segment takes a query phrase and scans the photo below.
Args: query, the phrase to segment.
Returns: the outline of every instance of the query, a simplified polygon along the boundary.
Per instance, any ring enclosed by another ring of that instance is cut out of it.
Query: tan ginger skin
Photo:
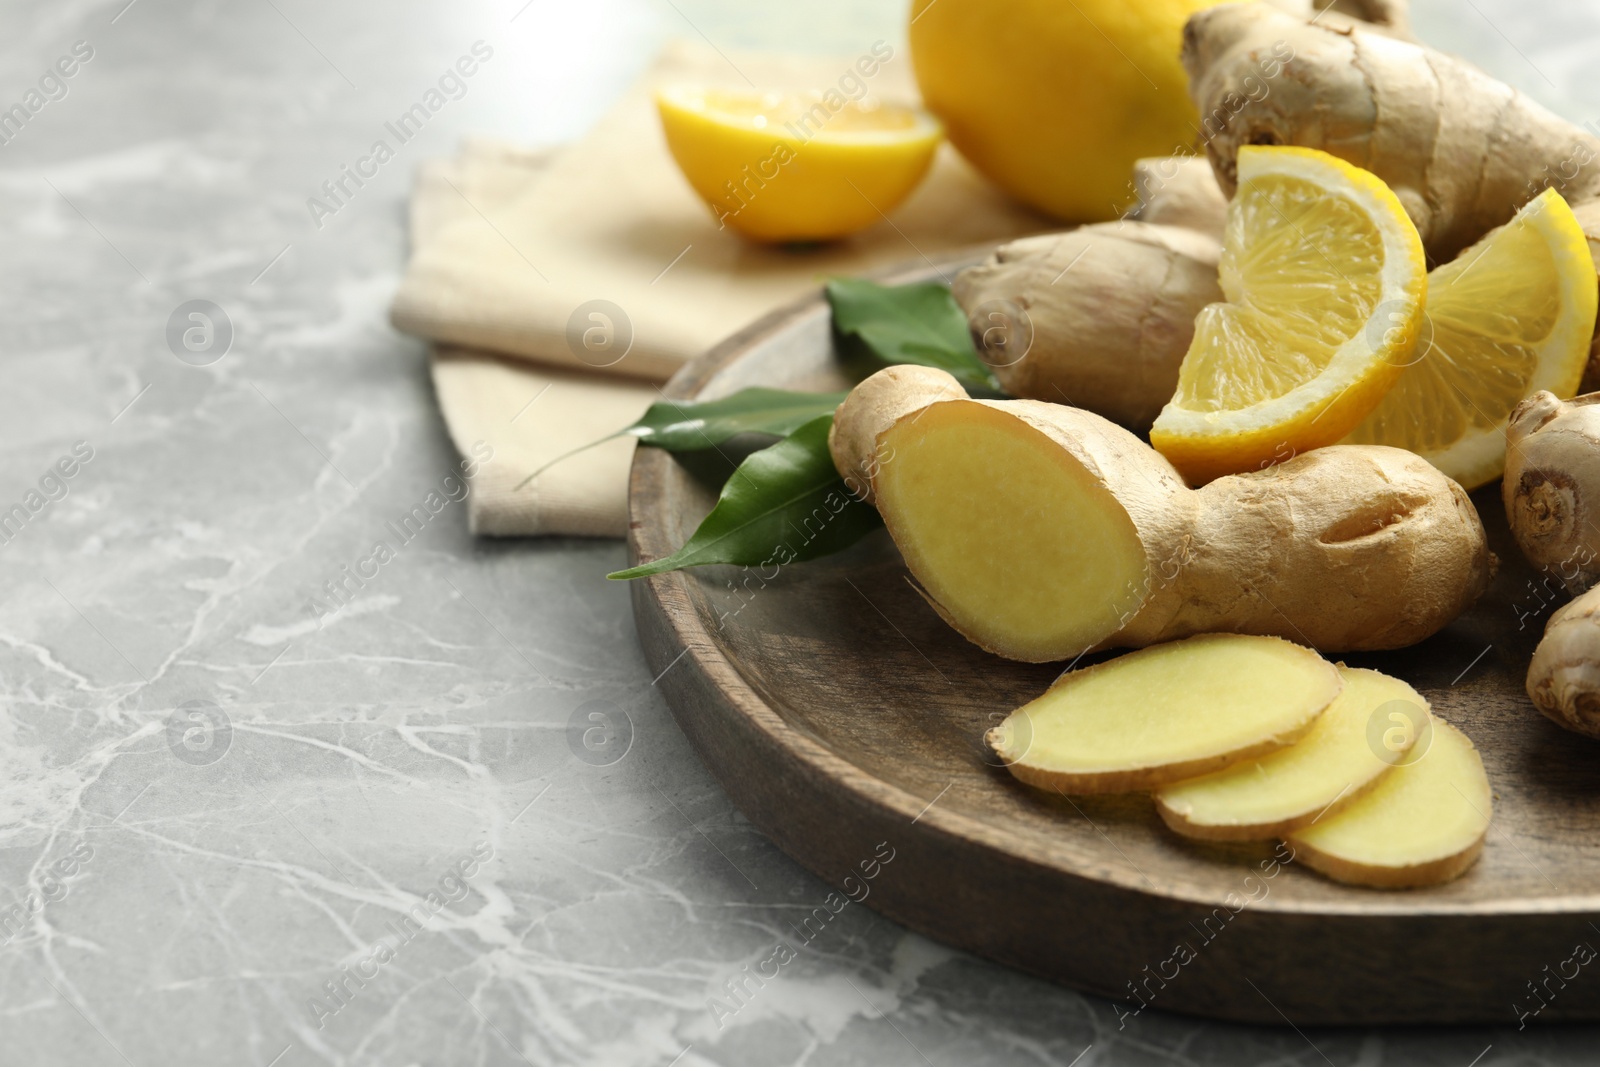
[[[1573,206],[1574,214],[1585,234],[1591,256],[1597,268],[1597,277],[1600,277],[1600,198],[1582,202]],[[1597,321],[1596,332],[1579,391],[1585,393],[1600,390],[1600,321]]]
[[[1512,413],[1507,429],[1507,462],[1501,492],[1511,533],[1521,551],[1532,565],[1559,581],[1574,595],[1600,582],[1600,393],[1587,394],[1566,402],[1543,390],[1522,402]]]
[[[1321,149],[1372,172],[1392,187],[1415,223],[1431,256],[1443,263],[1499,225],[1547,187],[1556,187],[1571,204],[1600,196],[1600,140],[1460,59],[1353,24],[1311,24],[1262,3],[1220,5],[1192,15],[1186,26],[1183,56],[1208,153],[1223,190],[1231,196],[1236,184],[1236,154],[1242,145],[1290,145]]]
[[[1501,490],[1512,535],[1529,562],[1579,596],[1552,616],[1530,663],[1526,680],[1527,693],[1542,713],[1565,728],[1600,738],[1600,585],[1600,443],[1600,393],[1591,393],[1566,402],[1542,391],[1527,399],[1514,411],[1508,429],[1507,469]]]
[[[1600,586],[1596,586],[1558,610],[1551,618],[1531,660],[1526,680],[1526,689],[1530,698],[1542,713],[1562,727],[1591,737],[1600,738]]]
[[[876,446],[878,431],[936,401],[967,398],[966,391],[955,378],[945,373],[910,365],[897,365],[880,370],[856,386],[836,411],[827,441],[836,469],[852,494],[868,503],[875,503],[872,479],[879,463]]]
[[[1226,224],[1228,201],[1217,182],[1209,161],[1203,155],[1143,158],[1135,163],[1133,183],[1139,203],[1133,217],[1138,221],[1188,229],[1222,240]]]
[[[1329,652],[1408,647],[1440,630],[1483,593],[1495,566],[1477,513],[1463,490],[1425,461],[1405,450],[1376,446],[1333,446],[1309,452],[1266,470],[1220,478],[1197,490],[1189,489],[1165,458],[1129,432],[1086,410],[1028,400],[967,402],[1005,411],[1038,430],[1099,480],[1131,518],[1146,559],[1145,590],[1134,590],[1121,627],[1097,647],[1138,647],[1195,634],[1220,631],[1278,636]],[[955,382],[941,370],[900,366],[895,382],[867,380],[845,399],[835,424],[842,431],[829,441],[840,469],[858,469],[890,424],[879,416],[912,417]],[[982,634],[963,633],[969,640],[1003,656]],[[891,534],[899,541],[895,515],[884,515]],[[882,394],[903,391],[905,403],[890,401]]]
[[[1221,243],[1211,235],[1175,226],[1125,221],[1093,225],[1063,233],[1021,239],[1002,246],[983,264],[960,272],[951,289],[967,316],[973,333],[1003,388],[1011,395],[1085,407],[1135,430],[1146,430],[1177,387],[1179,367],[1192,339],[1195,317],[1204,306],[1224,298],[1217,278]],[[1019,353],[985,344],[989,330],[1004,329],[1010,346],[1016,346],[1017,321],[1025,321],[1029,343]]]

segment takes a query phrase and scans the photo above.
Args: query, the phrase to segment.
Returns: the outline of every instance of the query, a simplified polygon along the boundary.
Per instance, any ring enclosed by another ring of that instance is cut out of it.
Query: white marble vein
[[[453,468],[418,344],[393,333],[384,312],[405,252],[403,201],[411,167],[471,131],[545,144],[581,134],[669,34],[708,37],[723,47],[784,46],[842,51],[901,32],[899,1],[647,0],[350,3],[82,0],[42,5],[0,0],[0,100],[82,38],[97,54],[0,154],[7,315],[0,317],[0,502],[18,499],[79,440],[95,450],[66,493],[0,549],[0,1064],[78,1065],[817,1065],[1510,1065],[1590,1062],[1594,1028],[1307,1032],[1210,1024],[1149,1011],[1121,1031],[1108,1005],[911,936],[858,903],[846,906],[768,982],[734,1002],[727,992],[834,891],[797,868],[733,809],[674,726],[635,644],[626,591],[602,580],[623,558],[616,543],[475,543],[452,505],[346,604],[318,619],[305,604]],[[1420,28],[1579,119],[1599,117],[1600,12],[1551,0],[1418,0]],[[321,231],[308,224],[303,200],[395,106],[480,36],[504,56]],[[191,298],[219,303],[236,329],[232,350],[207,368],[179,363],[163,341],[168,314]],[[633,727],[627,756],[601,767],[568,747],[569,718],[593,701]]]

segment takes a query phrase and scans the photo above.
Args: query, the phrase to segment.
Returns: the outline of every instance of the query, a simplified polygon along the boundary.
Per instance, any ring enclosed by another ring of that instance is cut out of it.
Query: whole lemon
[[[1183,25],[1190,14],[1224,0],[913,0],[909,35],[914,71],[927,107],[944,122],[949,140],[979,170],[1021,201],[1064,221],[1085,222],[1114,218],[1133,202],[1131,171],[1137,158],[1189,153],[1199,140],[1197,113],[1190,100],[1180,59]]]

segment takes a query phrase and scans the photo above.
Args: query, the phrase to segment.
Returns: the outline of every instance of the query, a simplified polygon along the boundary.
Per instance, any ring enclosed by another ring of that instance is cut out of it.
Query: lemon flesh
[[[1246,147],[1239,152],[1240,186],[1229,212],[1219,276],[1226,301],[1206,307],[1197,318],[1195,336],[1183,361],[1176,393],[1155,422],[1150,441],[1193,482],[1260,468],[1341,439],[1374,409],[1410,360],[1422,320],[1426,279],[1421,240],[1395,195],[1373,175],[1324,153],[1300,148]]]
[[[838,92],[803,94],[674,87],[657,93],[656,101],[669,150],[692,187],[724,225],[758,240],[773,242],[821,241],[843,237],[879,223],[916,188],[928,171],[944,132],[938,121],[919,109],[848,99]]]
[[[1417,453],[1469,490],[1498,479],[1503,471],[1509,414],[1524,397],[1543,389],[1567,399],[1576,393],[1585,367],[1596,316],[1595,270],[1582,228],[1562,196],[1549,189],[1517,213],[1513,220],[1429,275],[1427,313],[1415,358],[1377,408],[1349,435],[1349,442],[1397,446]]]

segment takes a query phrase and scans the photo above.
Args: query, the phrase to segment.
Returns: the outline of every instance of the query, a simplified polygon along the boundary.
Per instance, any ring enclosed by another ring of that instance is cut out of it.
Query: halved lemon
[[[777,242],[819,241],[840,238],[878,223],[913,191],[927,173],[944,133],[939,121],[922,109],[850,99],[839,91],[792,93],[679,87],[658,91],[656,101],[671,154],[691,185],[723,224],[758,240]]]
[[[1320,151],[1288,147],[1245,147],[1238,152],[1239,187],[1229,211],[1219,278],[1226,301],[1205,307],[1197,318],[1195,336],[1181,366],[1177,392],[1155,421],[1150,440],[1192,483],[1263,467],[1343,438],[1373,410],[1410,361],[1424,310],[1426,270],[1421,240],[1395,194],[1376,176]]]
[[[1508,415],[1523,398],[1541,389],[1566,399],[1576,394],[1588,357],[1600,291],[1583,228],[1564,199],[1552,188],[1528,204],[1508,223],[1429,275],[1427,310],[1415,359],[1376,408],[1349,436],[1349,442],[1392,445],[1416,452],[1469,490],[1498,479],[1503,473]]]

